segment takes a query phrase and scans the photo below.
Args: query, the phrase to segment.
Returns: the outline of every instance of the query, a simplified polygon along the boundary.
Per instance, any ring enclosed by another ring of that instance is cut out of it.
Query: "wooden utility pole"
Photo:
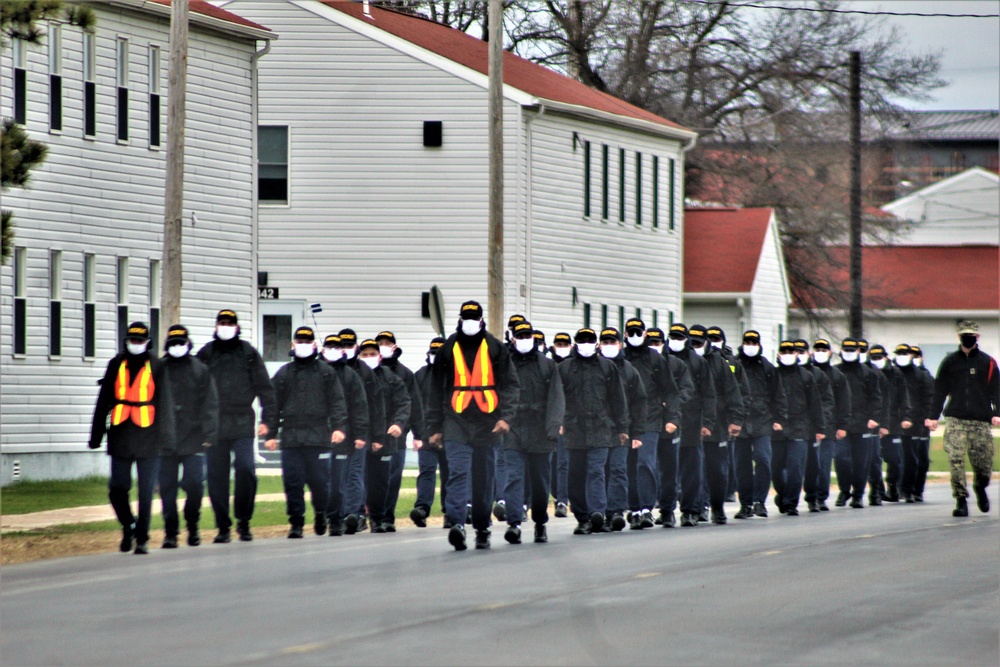
[[[171,0],[171,20],[167,136],[165,202],[164,215],[162,296],[161,315],[165,319],[167,327],[182,320],[180,314],[182,279],[182,236],[186,107],[186,96],[189,0]]]
[[[850,297],[849,323],[850,335],[859,338],[863,336],[862,280],[862,220],[861,197],[861,94],[860,90],[861,56],[860,51],[851,51],[850,56],[850,80],[849,87],[850,123]]]
[[[488,92],[489,104],[489,201],[488,268],[488,331],[499,337],[504,327],[504,268],[503,197],[504,193],[503,174],[503,67],[503,31],[502,0],[489,0],[488,13],[489,58],[488,70],[489,80]]]

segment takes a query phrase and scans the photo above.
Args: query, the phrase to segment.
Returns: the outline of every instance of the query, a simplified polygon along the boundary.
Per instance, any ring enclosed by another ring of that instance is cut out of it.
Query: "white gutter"
[[[751,292],[683,292],[683,299],[686,301],[701,302],[715,302],[736,301],[742,299],[751,300]]]
[[[694,147],[698,137],[696,132],[682,128],[669,126],[653,122],[598,110],[589,107],[540,98],[534,98],[533,104],[554,111],[598,121],[623,126],[672,139],[683,141],[687,144],[681,147],[683,153]]]
[[[277,39],[277,35],[270,31],[243,25],[191,11],[190,16],[190,23],[225,33],[235,34],[247,38],[263,40],[272,40]],[[124,7],[161,16],[169,19],[171,14],[170,6],[147,0],[110,0],[109,5]]]

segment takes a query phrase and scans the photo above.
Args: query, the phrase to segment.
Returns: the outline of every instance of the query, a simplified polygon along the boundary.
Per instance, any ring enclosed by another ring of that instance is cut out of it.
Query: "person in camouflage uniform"
[[[973,487],[980,512],[988,512],[990,505],[986,490],[991,478],[994,445],[990,426],[1000,426],[1000,374],[996,360],[979,349],[978,323],[964,319],[959,325],[960,349],[944,357],[936,376],[931,415],[926,424],[931,431],[937,429],[937,417],[943,412],[948,419],[944,436],[944,448],[950,463],[952,493],[956,500],[953,516],[960,517],[968,516],[965,459],[967,453],[974,472]]]

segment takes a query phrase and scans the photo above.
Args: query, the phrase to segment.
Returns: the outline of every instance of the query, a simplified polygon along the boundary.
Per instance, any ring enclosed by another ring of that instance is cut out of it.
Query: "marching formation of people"
[[[994,447],[991,427],[1000,426],[1000,372],[994,359],[980,350],[977,323],[966,320],[958,325],[959,345],[931,376],[918,346],[900,344],[891,349],[849,337],[840,341],[838,355],[826,339],[780,341],[776,366],[766,358],[758,331],[747,330],[735,352],[719,326],[672,324],[666,332],[633,318],[623,326],[555,333],[552,344],[521,315],[512,315],[503,341],[486,332],[482,305],[472,300],[461,305],[457,329],[450,337],[431,339],[423,367],[414,372],[400,362],[401,351],[391,330],[361,341],[351,328],[320,338],[311,326],[294,331],[290,360],[270,378],[258,350],[241,338],[237,314],[227,308],[218,313],[214,337],[195,354],[185,326],[169,326],[162,358],[152,351],[148,325],[137,321],[128,327],[123,350],[110,361],[100,387],[89,446],[98,449],[106,433],[111,464],[109,499],[123,530],[121,551],[148,554],[152,495],[159,485],[165,530],[163,549],[179,546],[178,486],[186,493],[183,511],[188,546],[199,546],[201,504],[206,480],[219,543],[231,542],[230,477],[233,472],[233,514],[239,541],[250,541],[256,491],[255,436],[280,453],[290,539],[304,537],[308,486],[317,534],[393,533],[409,432],[419,461],[415,504],[408,518],[426,528],[440,477],[440,503],[449,542],[456,551],[467,550],[466,524],[471,524],[476,549],[490,548],[492,519],[506,523],[505,541],[521,544],[521,526],[530,515],[534,543],[546,543],[551,500],[555,517],[575,517],[575,536],[673,526],[692,527],[704,522],[727,524],[726,502],[739,501],[733,519],[767,518],[770,489],[776,511],[786,516],[829,511],[832,468],[836,470],[838,507],[922,502],[929,464],[930,436],[943,414],[955,517],[968,516],[965,458],[973,465],[976,506],[986,513]],[[134,463],[138,488],[138,515],[128,503]],[[254,402],[262,409],[257,425]]]

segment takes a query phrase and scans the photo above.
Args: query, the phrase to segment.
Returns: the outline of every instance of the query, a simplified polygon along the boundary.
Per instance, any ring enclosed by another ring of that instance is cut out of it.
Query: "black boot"
[[[303,526],[301,525],[292,524],[288,533],[287,537],[290,539],[302,539],[304,535],[303,534]]]
[[[166,549],[174,549],[178,548],[178,543],[176,535],[166,535],[162,543],[161,548]]]
[[[534,531],[534,543],[547,543],[548,539],[547,534],[546,524],[535,524]]]
[[[466,540],[466,532],[463,524],[455,524],[450,528],[448,537],[449,543],[453,546],[456,551],[463,551],[467,549]]]
[[[475,545],[475,549],[490,549],[490,540],[491,534],[488,528],[485,530],[476,530]]]
[[[990,502],[987,493],[986,488],[989,482],[990,477],[986,475],[976,475],[976,483],[973,484],[973,489],[977,499],[977,505],[979,510],[984,513],[990,512]]]
[[[317,512],[315,516],[314,523],[314,530],[316,535],[324,535],[327,530],[327,523],[326,519],[325,514],[321,512]]]
[[[253,536],[250,529],[249,520],[238,520],[237,525],[237,532],[239,536],[239,541],[248,542],[253,540]]]
[[[507,542],[511,544],[521,544],[521,529],[516,525],[512,524],[507,527],[504,537]]]
[[[900,500],[900,495],[898,487],[895,483],[889,483],[887,486],[887,492],[884,499],[889,502],[898,503]]]
[[[133,531],[133,526],[124,526],[122,530],[123,535],[120,544],[120,552],[125,553],[132,551],[134,534]]]
[[[197,523],[190,523],[188,526],[188,535],[187,542],[188,546],[199,546],[201,543],[200,535]]]
[[[418,527],[426,527],[426,521],[428,513],[424,507],[416,506],[410,511],[410,520]]]
[[[956,507],[952,512],[953,517],[968,517],[968,508],[967,501],[965,497],[959,497],[956,502]]]

